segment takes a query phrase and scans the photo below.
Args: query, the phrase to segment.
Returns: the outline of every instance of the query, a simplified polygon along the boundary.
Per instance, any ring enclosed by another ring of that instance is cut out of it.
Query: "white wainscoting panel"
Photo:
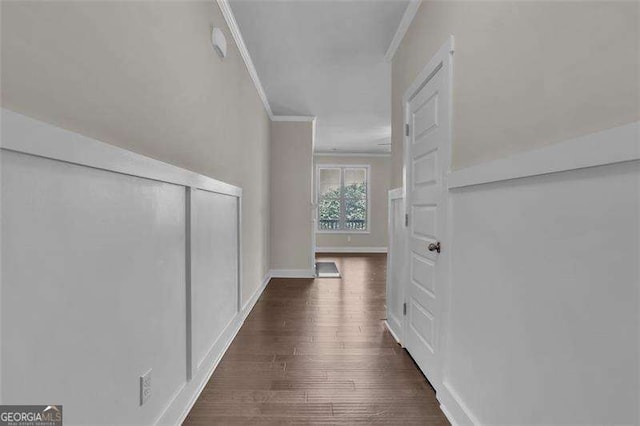
[[[65,406],[65,423],[86,424],[98,421],[96,413],[109,413],[109,424],[151,424],[185,381],[185,204],[184,187],[13,152],[3,152],[2,157],[2,342],[3,404],[52,401]],[[153,395],[143,407],[139,407],[138,377],[152,368]]]
[[[401,188],[389,191],[389,213],[388,217],[389,225],[389,249],[387,259],[387,290],[386,288],[387,325],[394,337],[402,344],[403,340],[403,314],[404,292],[404,282],[406,275],[407,266],[406,261],[406,229],[404,225],[404,201]]]
[[[640,159],[640,122],[633,122],[621,126],[601,131],[550,145],[530,151],[516,154],[512,156],[473,166],[453,172],[449,175],[449,188],[456,188],[493,182],[591,167]]]
[[[639,378],[639,318],[640,162],[632,161],[470,187],[451,192],[453,212],[451,303],[443,383],[471,419],[481,424],[638,424]]]
[[[191,190],[191,291],[193,358],[193,368],[200,369],[217,340],[235,317],[238,311],[238,197],[201,190]]]
[[[640,424],[640,178],[640,123],[632,123],[450,173],[448,194],[449,212],[445,251],[450,257],[449,297],[439,332],[443,343],[442,381],[433,385],[449,420],[454,424]],[[408,281],[410,276],[396,276],[397,269],[407,270],[407,251],[401,254],[395,249],[406,230],[392,219],[389,226],[388,326],[394,331],[394,288],[396,280]],[[413,265],[414,280],[428,285],[428,271]],[[429,233],[428,211],[421,219],[424,233]],[[398,214],[390,198],[390,218]],[[401,190],[394,190],[395,197],[401,197]]]
[[[240,309],[240,230],[241,188],[117,148],[4,109],[0,155],[1,218],[1,321],[0,375],[2,379],[1,404],[50,403],[64,404],[66,424],[176,424],[181,423],[271,277],[269,273],[249,301]],[[152,396],[143,406],[139,406],[139,376],[151,370]]]

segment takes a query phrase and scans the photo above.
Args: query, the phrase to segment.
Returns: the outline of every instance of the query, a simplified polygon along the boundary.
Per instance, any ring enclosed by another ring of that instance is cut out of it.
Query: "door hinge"
[[[409,216],[407,212],[405,215],[405,227],[408,227],[409,225]]]
[[[410,135],[410,127],[408,123],[406,124],[405,125],[405,135],[408,136]]]
[[[406,301],[403,305],[403,315],[407,316],[406,315],[407,313],[407,306]]]

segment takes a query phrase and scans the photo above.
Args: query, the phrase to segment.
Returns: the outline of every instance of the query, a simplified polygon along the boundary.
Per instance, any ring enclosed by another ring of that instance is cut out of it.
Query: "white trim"
[[[370,234],[372,228],[371,213],[371,164],[333,164],[317,163],[315,166],[315,178],[313,196],[314,200],[313,205],[316,210],[316,218],[320,216],[317,213],[318,209],[319,210],[318,189],[320,183],[319,178],[320,169],[327,168],[336,168],[341,170],[341,180],[340,184],[343,185],[344,181],[344,169],[351,168],[366,168],[367,202],[367,210],[366,229],[362,230],[348,230],[344,229],[334,230],[319,230],[318,227],[320,222],[318,218],[316,225],[315,233],[322,234]],[[341,204],[341,223],[343,218]],[[345,200],[341,197],[341,203]]]
[[[449,422],[452,426],[457,426],[457,424],[454,420],[452,416],[444,404],[440,404],[440,408],[443,413]]]
[[[272,278],[272,274],[269,270],[265,275],[260,285],[254,292],[250,298],[244,304],[242,308],[242,312],[244,317],[243,321],[251,310],[269,283]]]
[[[243,285],[244,274],[243,273],[243,249],[244,251],[243,242],[243,219],[242,221],[243,213],[243,198],[239,196],[237,203],[237,211],[238,231],[237,236],[238,242],[237,247],[238,263],[237,267],[238,281],[238,290],[237,310],[240,311],[243,309],[242,303],[243,291],[244,286]]]
[[[316,118],[316,116],[285,116],[275,115],[271,117],[271,120],[277,122],[315,122]]]
[[[181,424],[195,402],[248,315],[271,279],[270,272],[265,276],[261,284],[245,304],[240,308],[243,287],[242,268],[242,237],[241,233],[242,189],[197,173],[137,154],[14,112],[3,108],[0,113],[2,125],[0,140],[0,154],[6,151],[10,151],[137,177],[175,184],[185,187],[186,193],[185,203],[186,213],[190,215],[189,207],[190,195],[194,190],[204,190],[232,196],[238,198],[238,248],[239,252],[238,263],[239,299],[236,313],[209,351],[206,358],[210,366],[206,374],[199,378],[197,385],[191,386],[193,378],[185,376],[185,381],[176,391],[170,401],[161,412],[153,424]],[[186,243],[190,241],[190,216],[187,216],[185,225]],[[189,299],[186,300],[187,327],[189,327],[190,310]],[[185,260],[190,263],[190,252],[187,244]],[[187,274],[184,289],[189,290],[190,278]],[[190,359],[191,353],[188,346],[185,351],[186,358]],[[191,346],[188,335],[185,344]],[[190,371],[197,371],[186,364]]]
[[[278,270],[271,270],[270,274],[272,278],[315,278],[315,271],[306,269],[280,269]]]
[[[317,234],[343,234],[364,235],[372,233],[370,232],[372,231],[366,230],[360,230],[362,231],[354,230],[320,230],[316,229],[315,232]]]
[[[236,20],[229,3],[228,0],[217,0],[217,3],[221,11],[229,29],[234,39],[241,56],[242,57],[252,80],[261,99],[269,117],[273,120],[273,114],[269,102],[258,75],[250,55],[243,38]]]
[[[403,99],[403,105],[412,99],[422,87],[436,69],[445,59],[445,54],[453,54],[455,50],[454,37],[451,35],[435,54],[414,80],[405,92]]]
[[[182,424],[198,399],[224,355],[240,330],[246,319],[272,278],[270,270],[264,277],[259,287],[255,290],[253,294],[243,306],[243,309],[236,316],[235,320],[231,322],[221,336],[223,336],[231,331],[223,347],[223,349],[217,356],[210,369],[199,384],[196,392],[195,392],[179,415],[178,421],[173,424]],[[166,409],[158,418],[155,424],[168,424],[173,423],[165,417],[169,412],[172,404],[176,399],[180,392],[179,391],[172,402],[168,404]]]
[[[317,243],[317,238],[316,231],[318,218],[317,211],[318,213],[315,194],[315,172],[313,166],[313,155],[311,161],[311,185],[310,192],[311,198],[310,202],[311,224],[312,225],[310,230],[311,234],[310,255],[310,262],[309,264],[311,269],[316,270],[316,259],[315,247]],[[316,119],[314,118],[312,122],[312,154],[315,148],[316,128]]]
[[[385,319],[384,324],[389,332],[397,343],[400,344],[401,344],[401,340],[399,338],[397,334],[393,329],[387,319],[386,321]]]
[[[315,148],[316,131],[317,125],[317,117],[315,116],[311,117],[309,118],[311,118],[312,128],[312,153],[314,152]]]
[[[403,188],[401,187],[397,187],[399,188],[395,188],[388,191],[388,197],[390,201],[403,198]]]
[[[384,58],[386,62],[391,62],[395,53],[399,47],[406,33],[418,10],[422,0],[411,0],[407,6],[392,40],[391,41],[385,54]]]
[[[403,119],[405,124],[410,122],[410,103],[425,85],[440,71],[443,79],[441,89],[442,101],[446,102],[447,112],[446,128],[443,128],[443,141],[440,155],[443,163],[439,171],[442,181],[442,197],[439,207],[438,213],[444,220],[444,229],[440,230],[443,234],[439,238],[447,248],[439,256],[439,262],[438,275],[440,291],[436,307],[439,313],[438,322],[435,334],[437,349],[434,360],[437,365],[433,368],[430,380],[438,396],[448,390],[442,386],[443,371],[446,359],[448,317],[450,296],[452,237],[450,230],[452,222],[450,216],[452,210],[449,206],[451,199],[448,189],[448,180],[451,162],[451,153],[453,137],[453,67],[454,37],[451,35],[431,58],[404,93],[402,100],[403,110]],[[411,203],[410,196],[408,189],[410,182],[410,155],[411,137],[403,133],[403,196],[404,211],[409,212]],[[402,335],[406,339],[408,327],[408,316],[403,316]],[[410,238],[406,238],[405,257],[409,254]],[[408,281],[405,279],[404,294],[406,303]],[[409,217],[410,222],[415,219]]]
[[[3,108],[1,112],[2,130],[1,128],[0,147],[4,150],[13,151],[109,171],[185,186],[238,197],[242,196],[242,189],[206,176],[125,150],[26,116]]]
[[[377,253],[387,253],[387,247],[316,247],[316,253]]]
[[[447,406],[447,413],[444,413],[452,424],[452,425],[459,424],[468,425],[466,424],[480,425],[482,424],[471,412],[455,390],[451,388],[446,379],[442,381],[442,391],[436,396],[441,405]]]
[[[342,157],[390,157],[392,152],[378,152],[374,153],[370,152],[360,152],[362,153],[354,152],[342,152],[338,151],[334,152],[329,152],[322,151],[318,152],[314,152],[313,155],[316,156]]]
[[[402,244],[399,248],[392,244],[393,240],[394,221],[398,218],[394,216],[393,203],[396,200],[402,200],[403,194],[403,187],[388,190],[388,204],[387,208],[388,212],[387,230],[388,244],[392,249],[387,251],[387,260],[386,287],[386,316],[387,318],[385,322],[398,343],[403,346],[404,333],[403,324],[404,318],[397,319],[394,314],[390,305],[391,295],[394,284],[391,279],[395,275],[394,266],[395,257],[402,259],[406,256],[406,246]],[[401,301],[405,298],[404,294],[405,290],[403,282],[397,282],[394,286],[398,286],[402,294]],[[391,323],[397,327],[397,331],[393,331]],[[404,202],[400,205],[404,208]],[[403,210],[402,216],[405,215]]]
[[[579,169],[640,159],[640,121],[575,138],[534,150],[516,154],[510,157],[496,160],[452,172],[449,178],[449,188],[459,188],[493,182]]]

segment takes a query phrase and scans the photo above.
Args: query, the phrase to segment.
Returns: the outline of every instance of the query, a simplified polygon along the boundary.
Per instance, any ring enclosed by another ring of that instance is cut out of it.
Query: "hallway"
[[[185,425],[319,424],[448,425],[432,389],[406,352],[397,344],[384,326],[386,255],[319,255],[318,260],[335,261],[343,277],[339,279],[273,279],[260,298],[185,421]]]

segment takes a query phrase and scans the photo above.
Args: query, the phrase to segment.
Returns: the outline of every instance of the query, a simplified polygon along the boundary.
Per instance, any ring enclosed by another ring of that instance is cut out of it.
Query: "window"
[[[317,170],[316,188],[318,209],[318,232],[366,232],[368,228],[368,187],[369,165],[350,166],[318,165]]]

